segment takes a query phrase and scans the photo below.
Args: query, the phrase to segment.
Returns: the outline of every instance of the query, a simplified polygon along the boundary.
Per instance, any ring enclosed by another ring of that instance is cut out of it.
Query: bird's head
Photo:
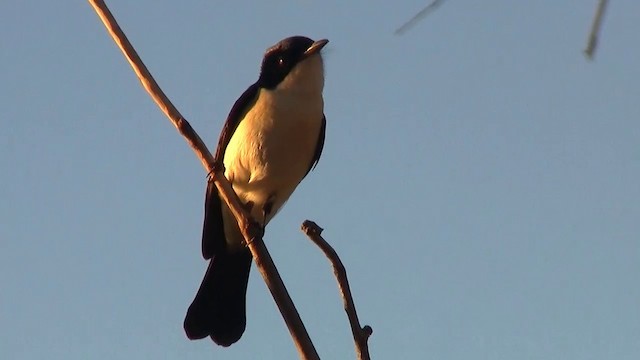
[[[260,87],[271,90],[275,89],[289,91],[322,91],[324,84],[324,70],[321,52],[322,48],[329,42],[325,39],[314,41],[304,36],[293,36],[283,40],[268,49],[265,53],[262,63],[260,75],[258,82]]]

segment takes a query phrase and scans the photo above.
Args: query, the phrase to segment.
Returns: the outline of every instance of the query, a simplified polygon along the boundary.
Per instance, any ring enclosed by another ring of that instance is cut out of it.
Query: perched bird
[[[329,41],[325,39],[314,41],[306,37],[296,36],[284,39],[268,49],[264,55],[258,80],[246,90],[234,104],[227,118],[218,146],[225,169],[225,175],[242,202],[251,205],[251,216],[264,227],[286,202],[300,182],[318,162],[323,148],[326,123],[323,108],[324,67],[321,50]],[[229,346],[240,339],[246,327],[246,293],[252,257],[244,242],[236,221],[228,207],[220,198],[215,184],[209,180],[206,192],[202,248],[203,256],[210,261],[199,289],[185,316],[184,327],[188,339],[201,339],[209,336],[218,345]]]

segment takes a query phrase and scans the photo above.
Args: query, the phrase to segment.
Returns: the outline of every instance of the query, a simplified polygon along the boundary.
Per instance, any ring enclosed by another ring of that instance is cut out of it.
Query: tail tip
[[[215,322],[212,324],[207,324],[201,321],[204,317],[196,316],[189,311],[188,311],[183,324],[184,331],[188,339],[193,340],[199,340],[208,337],[219,346],[228,347],[238,341],[242,336],[245,330],[246,324],[246,319],[235,319],[236,321],[228,321]]]

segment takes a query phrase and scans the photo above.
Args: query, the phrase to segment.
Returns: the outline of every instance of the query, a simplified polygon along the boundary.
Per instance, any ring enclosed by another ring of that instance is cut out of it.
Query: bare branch
[[[343,301],[343,305],[348,317],[354,339],[357,359],[362,360],[370,360],[368,345],[368,338],[372,335],[373,331],[369,324],[362,327],[360,325],[347,277],[346,270],[337,253],[321,235],[323,229],[318,226],[314,221],[306,220],[302,225],[302,230],[324,253],[332,265],[334,272]]]
[[[434,0],[400,27],[393,33],[396,35],[401,35],[403,34],[425,17],[438,8],[445,0]]]
[[[594,17],[591,29],[589,35],[587,46],[584,51],[585,56],[590,60],[592,60],[598,43],[598,36],[601,30],[602,23],[606,8],[608,4],[608,0],[599,0],[598,6]]]
[[[265,281],[283,317],[297,348],[300,358],[315,360],[319,357],[277,270],[263,242],[260,227],[250,216],[239,200],[225,176],[221,165],[216,163],[213,157],[202,140],[170,101],[153,78],[133,47],[128,40],[104,2],[100,0],[88,0],[131,66],[144,87],[156,103],[186,140],[216,184],[221,195],[232,211],[238,222],[241,231],[259,270]]]

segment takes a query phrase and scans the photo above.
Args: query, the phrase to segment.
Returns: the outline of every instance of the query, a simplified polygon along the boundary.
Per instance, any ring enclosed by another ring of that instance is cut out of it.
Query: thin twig
[[[314,221],[306,220],[302,225],[302,230],[324,253],[332,265],[334,272],[343,301],[343,305],[348,317],[354,339],[357,359],[362,360],[370,360],[368,345],[368,338],[372,335],[373,331],[369,325],[361,326],[358,317],[347,277],[346,270],[337,253],[321,235],[323,229],[318,226]]]
[[[429,4],[400,27],[393,33],[396,35],[402,35],[408,30],[429,14],[438,8],[445,0],[434,0]]]
[[[601,30],[603,18],[608,4],[608,0],[599,0],[598,6],[593,20],[591,29],[589,35],[587,46],[584,51],[585,56],[590,60],[593,60],[594,53],[598,44],[598,37]]]
[[[251,220],[250,216],[239,200],[223,172],[222,166],[218,165],[204,143],[187,121],[179,112],[160,88],[117,23],[103,0],[88,0],[131,66],[144,87],[156,103],[186,140],[201,162],[206,171],[211,174],[221,195],[232,211],[239,224],[240,229],[258,267],[283,317],[297,348],[300,358],[315,360],[319,357],[277,270],[262,240],[261,230],[258,224]]]

